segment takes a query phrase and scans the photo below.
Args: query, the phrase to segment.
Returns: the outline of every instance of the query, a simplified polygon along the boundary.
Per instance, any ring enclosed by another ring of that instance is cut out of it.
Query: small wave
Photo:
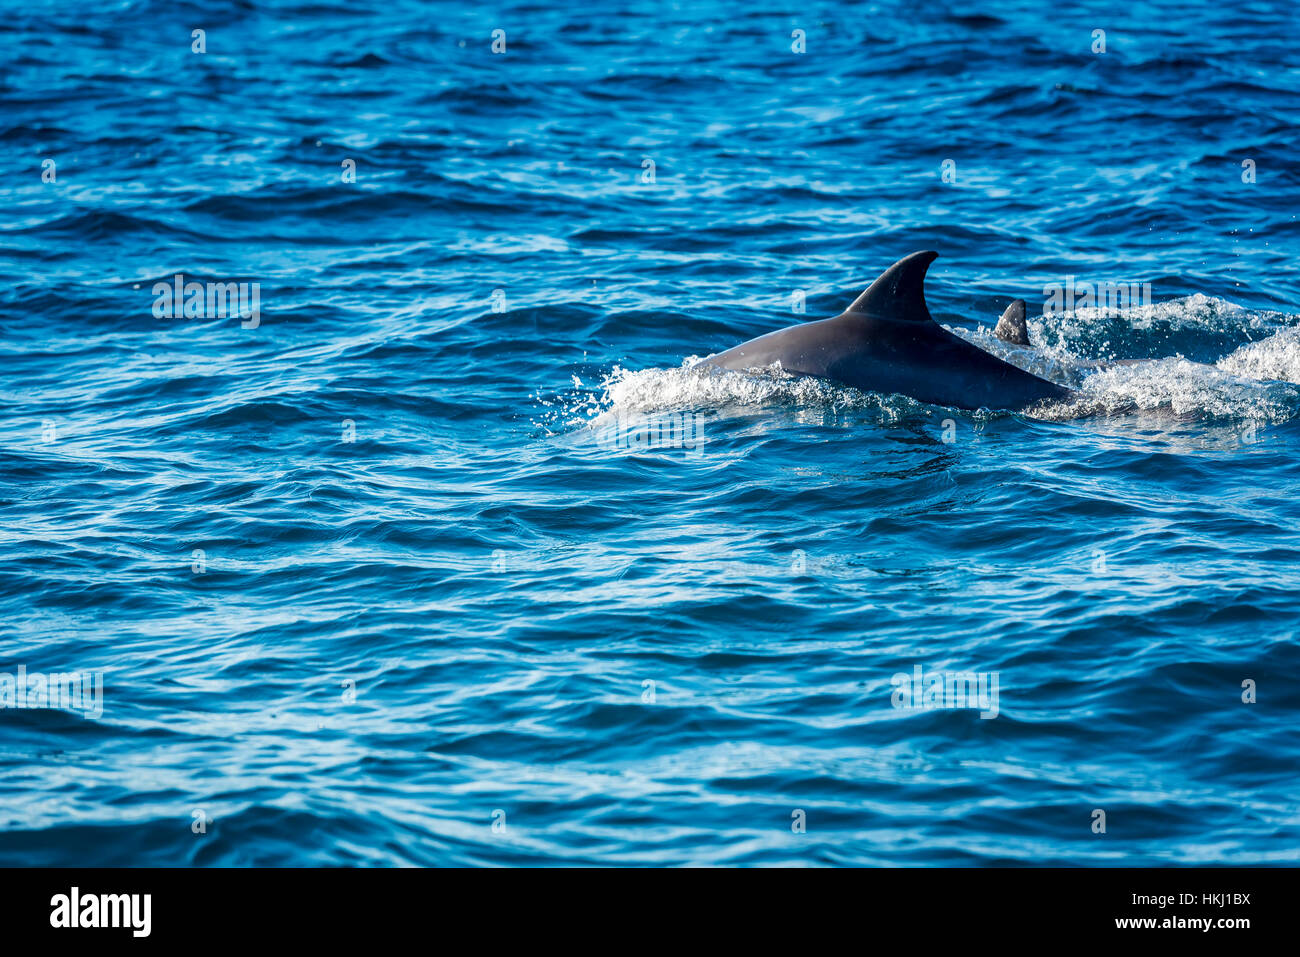
[[[574,375],[572,390],[553,400],[541,400],[547,410],[537,424],[553,435],[585,428],[602,429],[619,417],[688,411],[728,418],[760,411],[792,410],[800,423],[840,421],[848,414],[866,412],[878,417],[881,424],[890,424],[912,416],[925,416],[931,407],[904,395],[871,393],[815,377],[793,375],[781,369],[779,363],[761,371],[726,370],[703,364],[699,356],[686,357],[680,367],[627,370],[617,365],[592,388]],[[977,419],[989,413],[975,413]]]
[[[1300,383],[1300,328],[1287,328],[1266,339],[1244,345],[1231,354],[1218,361],[1217,367],[1225,371],[1257,380],[1278,380],[1290,383]]]
[[[755,373],[726,370],[702,363],[699,357],[693,356],[684,360],[680,368],[630,371],[617,368],[602,384],[609,407],[620,411],[653,412],[687,408],[716,410],[771,407],[775,405],[853,407],[858,408],[879,405],[878,397],[821,379],[792,375],[777,366]]]
[[[1278,424],[1292,419],[1300,408],[1300,390],[1283,383],[1261,382],[1231,374],[1216,367],[1179,358],[1168,358],[1102,368],[1088,375],[1074,397],[1066,403],[1044,407],[1042,414],[1048,418],[1122,414],[1138,410],[1169,409],[1177,415],[1204,420],[1247,420]]]
[[[1222,298],[1197,294],[1162,302],[1116,310],[1098,306],[1059,313],[1030,315],[1028,321],[1031,341],[1040,349],[1067,361],[1074,359],[1109,360],[1124,358],[1152,358],[1183,355],[1210,363],[1252,336],[1295,325],[1300,317],[1277,312],[1250,310]]]
[[[90,210],[69,213],[45,220],[28,221],[7,231],[16,234],[24,234],[45,238],[64,238],[79,242],[97,242],[120,241],[128,237],[187,238],[206,241],[209,237],[158,219],[154,212],[142,210],[132,213],[118,211]]]

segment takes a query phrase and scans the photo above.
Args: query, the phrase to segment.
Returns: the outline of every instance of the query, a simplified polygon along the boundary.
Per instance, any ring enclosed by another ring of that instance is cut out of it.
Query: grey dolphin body
[[[1015,367],[942,328],[928,313],[923,288],[925,273],[938,254],[931,251],[916,252],[893,264],[840,316],[793,326],[750,340],[704,361],[731,370],[762,368],[779,361],[784,372],[833,380],[866,391],[903,394],[924,402],[958,408],[1021,409],[1046,399],[1066,399],[1071,391]]]

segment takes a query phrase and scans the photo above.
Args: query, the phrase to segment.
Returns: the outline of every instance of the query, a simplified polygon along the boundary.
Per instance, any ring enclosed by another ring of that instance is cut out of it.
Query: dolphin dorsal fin
[[[924,298],[924,278],[929,265],[938,257],[938,253],[931,251],[918,251],[896,262],[887,269],[855,300],[845,313],[867,314],[882,318],[921,322],[932,321]]]
[[[1026,346],[1030,344],[1027,332],[1026,317],[1026,305],[1024,300],[1016,299],[1007,308],[999,320],[994,331],[996,338],[1007,343]]]

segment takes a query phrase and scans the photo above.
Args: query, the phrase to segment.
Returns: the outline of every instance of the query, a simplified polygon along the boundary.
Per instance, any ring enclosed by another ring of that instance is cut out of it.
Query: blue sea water
[[[382,1],[6,3],[0,16],[0,317],[0,702],[0,864],[214,865],[717,864],[759,865],[1300,864],[1297,493],[1300,489],[1300,25],[1292,3],[768,4],[461,5]],[[1024,412],[966,412],[769,373],[703,376],[692,361],[786,324],[837,314],[890,262],[919,248],[939,251],[926,287],[935,319],[986,348],[1080,390],[1074,402]],[[167,317],[159,302],[175,278],[257,286],[257,311]],[[996,708],[903,707],[918,668],[923,677],[976,673],[997,681]],[[1152,301],[1041,316],[1045,286],[1149,282]],[[26,707],[18,671],[102,676],[99,706]],[[1030,302],[1032,351],[1004,346],[988,331],[1012,296]]]

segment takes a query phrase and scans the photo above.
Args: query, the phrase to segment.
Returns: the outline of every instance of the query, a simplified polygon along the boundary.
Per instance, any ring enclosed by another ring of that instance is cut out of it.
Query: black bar
[[[336,947],[347,941],[374,945],[380,938],[451,941],[467,934],[482,942],[520,933],[536,942],[589,939],[616,948],[623,943],[669,946],[709,937],[773,939],[782,936],[817,938],[845,934],[862,946],[882,946],[897,935],[920,946],[964,947],[995,942],[1066,943],[1100,939],[1181,946],[1191,940],[1212,941],[1217,948],[1292,936],[1295,869],[1142,869],[620,870],[565,869],[553,870],[155,869],[11,869],[0,872],[0,927],[7,947],[29,940],[44,944],[117,942],[213,945],[265,942]],[[85,920],[119,913],[119,927],[53,927],[70,916],[73,886]],[[101,907],[105,895],[148,895],[148,936],[135,934],[144,928],[144,897],[113,899]],[[1152,927],[1118,926],[1118,921],[1154,919]],[[1209,930],[1178,922],[1210,920]],[[601,926],[618,934],[600,936]]]

